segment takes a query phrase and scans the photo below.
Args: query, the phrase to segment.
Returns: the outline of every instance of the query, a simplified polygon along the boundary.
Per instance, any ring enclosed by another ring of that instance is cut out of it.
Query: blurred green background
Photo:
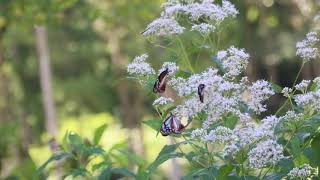
[[[128,79],[126,73],[126,66],[135,56],[146,52],[157,59],[151,59],[152,64],[159,67],[166,56],[164,50],[154,46],[140,34],[146,25],[160,14],[162,0],[0,0],[0,163],[0,179],[10,178],[31,179],[36,169],[49,158],[51,152],[48,142],[54,133],[58,142],[62,139],[66,131],[72,131],[90,139],[95,129],[104,124],[109,125],[102,139],[102,146],[107,149],[121,142],[127,148],[148,162],[152,161],[164,145],[168,143],[169,139],[157,135],[150,128],[144,125],[142,121],[154,118],[156,114],[152,107],[153,97],[151,90],[141,89],[137,83]],[[252,58],[247,73],[250,80],[263,78],[284,86],[291,86],[302,61],[295,56],[295,43],[304,38],[305,33],[311,30],[318,30],[320,26],[319,0],[231,0],[239,10],[240,14],[221,34],[223,49],[233,45],[247,49]],[[39,61],[37,51],[37,38],[36,27],[42,27],[47,33],[47,43],[50,56],[50,63],[55,114],[54,123],[58,131],[53,131],[46,124],[43,102],[43,94],[41,90]],[[311,61],[304,70],[300,79],[310,79],[320,75],[320,61]],[[277,109],[281,97],[274,96],[271,102],[271,109]],[[161,168],[162,177],[168,177],[170,164],[168,163]]]

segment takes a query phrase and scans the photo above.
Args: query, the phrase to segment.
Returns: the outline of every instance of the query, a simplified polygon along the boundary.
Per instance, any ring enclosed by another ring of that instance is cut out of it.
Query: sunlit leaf
[[[99,127],[95,130],[94,135],[93,141],[94,145],[98,145],[102,136],[104,132],[107,127],[107,125],[105,124]]]

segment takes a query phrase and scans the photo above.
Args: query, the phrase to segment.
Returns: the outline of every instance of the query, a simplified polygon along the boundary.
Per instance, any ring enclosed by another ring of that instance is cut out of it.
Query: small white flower
[[[199,139],[205,138],[203,137],[207,135],[207,134],[206,130],[201,128],[200,128],[193,130],[191,133],[191,138],[201,138]]]
[[[172,75],[179,70],[179,68],[176,64],[175,62],[164,62],[161,69],[159,69],[159,74],[165,70],[168,69],[169,75]]]
[[[259,80],[252,84],[253,85],[249,88],[251,95],[251,97],[248,103],[250,109],[251,109],[258,113],[266,111],[266,105],[262,104],[262,103],[276,93],[273,91],[271,86],[267,81],[263,80]]]
[[[310,32],[306,35],[306,39],[303,40],[299,42],[297,42],[296,47],[297,48],[296,55],[300,57],[305,61],[310,61],[308,60],[314,59],[319,56],[319,50],[315,46],[319,41],[318,37],[316,32]]]
[[[145,36],[155,35],[158,36],[162,36],[178,34],[184,33],[183,32],[185,28],[179,25],[179,23],[174,19],[172,18],[163,17],[156,19],[148,25],[144,32],[142,34]]]
[[[191,21],[196,21],[200,19],[201,17],[211,20],[209,21],[213,21],[217,24],[221,23],[223,20],[229,17],[235,17],[238,13],[238,12],[234,5],[229,2],[230,1],[223,0],[222,2],[222,6],[215,4],[214,4],[212,0],[205,0],[200,3],[191,3],[186,5],[184,10],[186,14],[190,16]]]
[[[304,107],[304,108],[309,107],[315,110],[320,111],[320,90],[319,90],[315,92],[307,92],[309,93],[295,95],[294,99],[297,104],[298,105]]]
[[[153,106],[164,105],[175,102],[170,98],[162,97],[157,98],[159,99],[154,100],[153,105]]]
[[[263,168],[267,166],[268,165],[276,165],[281,159],[285,158],[283,154],[283,147],[276,142],[276,141],[270,139],[261,142],[256,145],[256,147],[250,150],[248,156],[249,162],[249,166],[253,168]]]
[[[232,46],[225,51],[219,51],[217,54],[217,59],[219,59],[222,63],[223,67],[226,71],[226,72],[225,76],[230,77],[235,77],[241,74],[246,68],[249,62],[249,54],[246,53],[244,49],[240,49],[236,48],[233,46]]]
[[[281,92],[285,97],[289,98],[291,95],[291,93],[294,91],[290,88],[286,87],[284,88],[283,88]]]
[[[279,123],[280,119],[275,116],[268,116],[262,120],[262,124],[260,124],[256,131],[257,138],[258,137],[275,137],[274,131],[277,124]]]
[[[127,67],[127,71],[130,75],[145,76],[150,75],[154,75],[155,73],[154,69],[150,66],[150,64],[145,62],[145,61],[148,57],[148,55],[147,54],[143,54],[134,58],[133,62],[130,63]]]
[[[296,89],[302,92],[306,92],[309,85],[311,81],[309,80],[303,80],[302,82],[296,85],[295,86]]]
[[[303,164],[302,166],[293,168],[288,174],[289,179],[308,179],[318,175],[318,168],[314,168],[312,167],[308,164]]]
[[[210,131],[209,134],[204,137],[203,140],[207,142],[216,142],[225,143],[229,142],[234,139],[236,138],[233,134],[232,130],[226,127],[220,126],[219,126],[215,129]]]
[[[313,81],[315,83],[319,86],[320,86],[320,77],[316,77]]]
[[[303,118],[303,113],[296,114],[294,111],[290,111],[286,112],[286,114],[280,118],[281,120],[288,121],[292,121],[299,120]]]
[[[204,23],[200,23],[202,24],[196,24],[191,27],[191,31],[197,31],[202,34],[204,35],[208,35],[209,33],[214,32],[215,28],[216,27],[210,24]]]

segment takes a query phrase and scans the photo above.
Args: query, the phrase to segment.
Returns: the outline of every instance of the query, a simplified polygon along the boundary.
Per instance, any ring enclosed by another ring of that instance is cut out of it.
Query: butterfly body
[[[205,102],[204,101],[204,91],[205,85],[204,84],[200,84],[198,87],[198,95],[201,103]]]

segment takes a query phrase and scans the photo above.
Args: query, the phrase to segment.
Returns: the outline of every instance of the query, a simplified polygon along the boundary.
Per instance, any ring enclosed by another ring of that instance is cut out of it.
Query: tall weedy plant
[[[153,171],[162,163],[169,159],[178,157],[187,159],[192,168],[184,178],[189,179],[197,178],[218,179],[232,178],[239,179],[318,179],[318,174],[320,146],[320,77],[310,80],[304,80],[297,85],[297,80],[300,74],[300,70],[292,87],[283,88],[264,80],[250,82],[244,74],[251,56],[243,49],[232,46],[224,50],[219,49],[222,28],[226,27],[229,22],[236,18],[239,12],[233,4],[226,0],[221,3],[217,3],[212,0],[169,0],[162,5],[163,10],[160,17],[150,23],[142,34],[159,47],[172,54],[172,62],[165,62],[159,70],[155,71],[147,61],[149,55],[145,54],[136,57],[127,69],[130,76],[155,93],[158,98],[152,103],[158,113],[159,119],[145,122],[165,136],[174,136],[177,144],[167,145],[163,148],[154,162],[145,170],[138,174],[139,179],[149,178]],[[304,40],[296,44],[297,56],[301,57],[303,62],[301,68],[310,61],[319,57],[319,51],[317,47],[319,40],[316,32],[309,32]],[[261,113],[267,111],[266,101],[276,93],[282,93],[287,100],[274,115],[262,117]],[[198,61],[205,62],[206,58],[211,61],[211,66],[204,68],[200,67]]]

